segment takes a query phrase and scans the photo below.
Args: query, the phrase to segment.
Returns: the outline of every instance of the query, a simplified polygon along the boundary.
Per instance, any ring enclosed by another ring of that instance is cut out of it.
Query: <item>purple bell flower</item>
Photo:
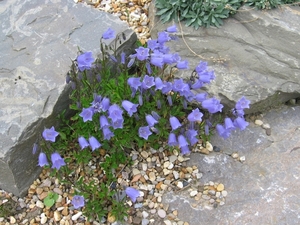
[[[93,152],[96,148],[97,149],[101,147],[101,145],[97,139],[95,137],[91,136],[89,139],[89,144]]]
[[[92,56],[92,52],[86,52],[82,54],[77,57],[78,68],[80,71],[84,71],[86,69],[90,69],[92,65],[93,61],[94,63],[94,58]]]
[[[149,126],[142,126],[144,127],[140,127],[138,131],[139,135],[139,137],[141,137],[145,139],[146,140],[148,140],[148,138],[152,133],[150,130]]]
[[[198,108],[193,110],[192,111],[188,116],[189,117],[187,117],[190,122],[196,122],[196,121],[200,122],[202,119],[203,114],[200,112]]]
[[[176,130],[177,128],[181,127],[181,123],[179,121],[176,117],[173,116],[169,118],[169,121],[172,128],[172,130]]]
[[[104,127],[102,130],[103,132],[104,140],[110,140],[114,135],[114,134],[108,127]]]
[[[169,134],[168,143],[169,146],[174,146],[178,145],[177,138],[176,140],[176,135],[174,133],[171,133]]]
[[[73,205],[75,210],[76,209],[77,209],[84,206],[85,204],[85,200],[83,196],[76,195],[74,196],[73,197],[71,202]]]
[[[135,49],[136,53],[136,56],[138,60],[142,61],[146,60],[149,56],[149,48],[145,48],[141,46],[139,48]]]
[[[203,101],[202,102],[202,107],[206,109],[211,113],[221,112],[223,107],[223,106],[218,99],[214,98],[209,98],[211,99],[207,99]]]
[[[134,188],[130,187],[127,187],[125,190],[126,195],[130,198],[132,202],[136,202],[137,197],[141,196],[140,195],[139,191]]]
[[[250,101],[248,100],[243,96],[237,101],[235,108],[238,110],[242,110],[246,108],[249,108]]]
[[[230,135],[230,130],[225,129],[224,126],[223,126],[219,124],[217,124],[216,127],[216,129],[219,135],[225,139],[229,137]]]
[[[191,153],[190,152],[190,150],[188,146],[183,146],[181,147],[180,148],[182,156],[183,155]]]
[[[174,33],[177,32],[177,28],[176,25],[173,25],[169,27],[165,30],[170,33]]]
[[[179,135],[178,138],[179,147],[182,148],[180,147],[188,146],[188,142],[187,142],[185,137],[183,135]]]
[[[141,83],[140,78],[132,77],[130,77],[127,82],[132,89],[136,91],[138,90],[138,89],[141,85]]]
[[[55,142],[56,137],[60,134],[59,133],[55,131],[55,129],[53,125],[50,129],[45,129],[42,134],[43,138],[47,141]]]
[[[90,145],[89,144],[88,142],[84,137],[80,136],[78,139],[79,144],[81,148],[81,150],[82,150]]]
[[[46,154],[42,152],[39,154],[38,164],[41,168],[42,167],[46,165],[49,165]]]
[[[52,167],[50,168],[57,168],[55,169],[59,170],[61,166],[65,166],[66,164],[64,160],[59,154],[59,153],[56,152],[51,155]]]
[[[133,113],[137,112],[137,108],[138,104],[133,104],[132,102],[125,100],[123,101],[122,102],[122,107],[126,110],[130,117],[134,114]]]
[[[88,121],[92,121],[92,119],[94,112],[91,107],[87,108],[83,108],[82,112],[78,115],[82,117],[84,122]]]
[[[152,127],[156,124],[158,123],[158,121],[154,119],[155,118],[151,115],[146,115],[146,120],[149,126]]]
[[[238,129],[243,130],[250,124],[246,121],[245,120],[245,119],[241,117],[237,117],[234,121],[234,123],[233,121],[235,127],[240,128]]]
[[[108,121],[106,116],[102,115],[101,115],[99,119],[100,124],[100,128],[103,129],[105,127],[109,127],[110,125]]]
[[[113,29],[109,28],[103,33],[102,38],[105,39],[110,39],[115,38],[115,31]]]

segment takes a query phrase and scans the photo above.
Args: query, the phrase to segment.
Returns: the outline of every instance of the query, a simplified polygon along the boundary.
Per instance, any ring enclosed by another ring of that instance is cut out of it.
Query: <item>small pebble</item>
[[[159,209],[157,212],[158,216],[161,218],[165,218],[166,217],[166,213],[163,209]]]
[[[192,197],[196,196],[198,192],[195,190],[190,192],[190,196]]]
[[[77,213],[70,218],[74,221],[76,221],[82,214],[82,212],[79,212]]]
[[[259,126],[260,126],[264,123],[262,121],[257,119],[257,121],[256,119],[254,123]]]
[[[224,186],[221,182],[217,187],[217,191],[223,191],[224,190]]]

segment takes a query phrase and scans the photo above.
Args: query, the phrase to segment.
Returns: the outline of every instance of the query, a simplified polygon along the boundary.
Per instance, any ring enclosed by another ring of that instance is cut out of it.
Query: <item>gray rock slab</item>
[[[215,72],[216,78],[214,82],[203,89],[220,99],[227,107],[232,108],[237,100],[243,95],[251,100],[252,106],[248,112],[263,112],[270,107],[280,104],[292,98],[300,97],[300,6],[284,6],[277,9],[271,10],[255,10],[247,7],[243,7],[232,17],[224,20],[224,25],[219,28],[212,27],[195,30],[190,27],[186,27],[183,22],[180,29],[180,24],[175,23],[179,29],[177,41],[173,41],[168,44],[172,51],[178,52],[182,59],[189,61],[190,69],[186,71],[180,71],[174,75],[178,77],[189,78],[192,71],[200,61],[208,61],[210,66]],[[151,36],[155,38],[158,31],[162,31],[174,23],[161,24],[157,16],[154,20],[155,8],[149,11],[153,20]]]
[[[55,125],[55,118],[63,109],[67,109],[69,104],[68,99],[69,87],[65,85],[65,77],[71,65],[71,59],[76,59],[78,47],[84,51],[92,51],[96,57],[100,52],[99,48],[101,35],[111,26],[117,33],[122,32],[126,33],[127,40],[117,48],[130,48],[136,40],[136,35],[126,24],[113,15],[100,11],[83,4],[76,4],[71,0],[66,1],[56,0],[12,0],[8,1],[0,1],[0,19],[1,23],[0,38],[1,45],[0,50],[0,169],[0,187],[19,196],[26,194],[27,188],[37,176],[41,170],[37,166],[37,160],[38,154],[32,156],[32,146],[38,139],[43,129]],[[107,44],[113,44],[111,39]]]
[[[266,224],[278,225],[289,224],[299,224],[300,219],[300,198],[298,192],[300,185],[300,107],[283,107],[278,109],[274,109],[263,115],[262,122],[270,124],[272,132],[270,136],[267,136],[265,130],[258,126],[252,123],[244,132],[236,132],[229,138],[225,140],[215,135],[211,141],[213,145],[220,147],[223,152],[204,155],[194,153],[190,158],[189,165],[196,165],[203,174],[199,182],[204,183],[211,181],[223,183],[228,193],[225,205],[216,208],[199,205],[193,206],[188,194],[184,193],[167,193],[164,197],[164,203],[170,204],[170,209],[177,209],[179,213],[178,217],[182,220],[188,221],[190,225],[205,224],[227,224],[245,224],[249,225]],[[246,160],[242,163],[234,159],[229,155],[235,151],[241,156],[245,156]]]

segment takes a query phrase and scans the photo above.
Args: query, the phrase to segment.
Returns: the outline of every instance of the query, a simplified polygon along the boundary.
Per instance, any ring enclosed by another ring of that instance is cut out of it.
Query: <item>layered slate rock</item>
[[[0,1],[0,18],[1,24],[0,39],[1,43],[0,52],[0,169],[0,188],[19,196],[25,195],[28,187],[40,172],[37,162],[38,154],[32,155],[32,146],[40,137],[42,130],[46,127],[55,126],[55,118],[62,110],[67,109],[69,104],[68,97],[70,88],[65,85],[65,76],[71,66],[71,60],[76,58],[79,46],[82,51],[92,51],[95,57],[99,52],[99,44],[102,33],[111,27],[118,33],[123,31],[128,39],[122,43],[119,49],[124,48],[131,49],[132,44],[136,42],[136,35],[129,29],[127,25],[116,17],[89,7],[83,4],[76,4],[71,0],[66,1],[54,0],[33,0],[27,1],[13,0],[11,1]]]
[[[242,7],[239,12],[229,19],[224,20],[224,25],[219,28],[202,28],[195,30],[190,27],[185,27],[183,22],[181,31],[180,24],[175,23],[179,29],[177,41],[172,41],[169,45],[172,51],[177,51],[183,60],[187,59],[191,68],[186,72],[179,71],[175,76],[188,79],[192,71],[201,59],[203,61],[208,61],[211,68],[215,71],[216,79],[212,85],[207,86],[207,89],[210,94],[221,99],[224,104],[230,108],[234,106],[234,102],[244,95],[251,100],[252,106],[250,112],[260,112],[293,98],[298,98],[300,94],[300,6],[285,6],[278,9],[260,11],[252,9],[246,7]],[[157,18],[154,19],[152,31],[152,37],[156,37],[157,32],[164,30],[174,23],[161,24]],[[154,7],[151,13],[153,18],[155,12]]]
[[[187,221],[191,224],[205,224],[203,225],[216,224],[224,225],[233,224],[247,224],[251,225],[262,224],[298,224],[294,221],[299,221],[300,214],[299,210],[300,204],[300,198],[298,192],[298,188],[300,184],[300,164],[299,160],[300,154],[300,107],[285,107],[270,110],[269,112],[263,115],[262,120],[264,124],[269,124],[271,128],[271,134],[268,136],[263,128],[252,123],[243,132],[239,131],[233,133],[228,139],[224,140],[218,136],[214,136],[211,141],[213,145],[218,146],[222,152],[214,152],[208,155],[203,155],[198,153],[194,153],[190,156],[191,160],[188,162],[188,166],[197,166],[199,171],[203,173],[203,177],[199,180],[202,185],[210,181],[223,183],[228,194],[226,197],[225,205],[214,208],[212,204],[208,205],[198,204],[191,204],[192,200],[187,190],[177,193],[171,192],[166,194],[163,199],[164,204],[169,204],[170,211],[176,209],[179,213],[178,217],[182,220]],[[239,156],[245,156],[245,161],[241,162],[231,157],[231,153],[238,153]]]

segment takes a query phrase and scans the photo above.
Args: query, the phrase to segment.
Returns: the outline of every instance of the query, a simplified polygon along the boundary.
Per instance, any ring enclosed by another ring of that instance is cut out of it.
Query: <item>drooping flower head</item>
[[[114,135],[114,133],[108,128],[110,127],[103,127],[102,131],[103,131],[104,140],[110,140]]]
[[[156,124],[159,122],[155,119],[154,118],[152,115],[146,115],[146,120],[149,126],[152,127]]]
[[[82,117],[84,122],[88,121],[92,121],[92,119],[94,112],[92,108],[91,107],[87,108],[83,108],[82,112],[78,115]]]
[[[89,144],[85,138],[81,136],[78,138],[78,142],[81,148],[81,150],[82,150],[87,147],[89,146]]]
[[[77,57],[78,68],[80,71],[84,71],[86,69],[90,69],[92,66],[92,64],[95,60],[92,55],[92,52],[86,52],[82,54]]]
[[[113,29],[109,28],[103,33],[102,38],[105,39],[110,39],[115,38],[115,31]]]
[[[83,196],[82,196],[77,195],[73,196],[73,198],[71,202],[73,205],[75,210],[76,209],[77,209],[84,206],[85,204],[85,200]]]
[[[181,124],[178,119],[174,116],[173,116],[169,118],[169,121],[172,128],[172,130],[176,130],[177,128],[181,127]]]
[[[141,137],[145,139],[146,140],[148,140],[148,138],[152,133],[150,130],[149,126],[142,126],[144,127],[140,127],[138,131],[139,135],[139,137]]]
[[[59,154],[60,153],[54,152],[56,153],[52,153],[51,158],[52,163],[52,167],[50,168],[57,168],[55,169],[59,170],[61,166],[65,166],[66,164],[64,160]]]
[[[36,153],[38,149],[38,145],[35,143],[34,143],[32,151],[32,154],[35,154]]]
[[[237,117],[234,121],[234,123],[233,121],[235,127],[240,128],[238,129],[243,130],[250,124],[246,121],[245,120],[245,119],[241,117]]]
[[[235,128],[235,127],[231,119],[227,117],[227,119],[226,117],[224,121],[225,125],[225,129],[228,130],[234,130]]]
[[[230,135],[230,131],[232,130],[226,129],[225,128],[223,125],[217,124],[216,127],[216,129],[219,135],[225,139],[229,137]]]
[[[179,69],[188,69],[188,61],[186,60],[182,61],[178,61],[176,67]]]
[[[174,146],[178,145],[177,138],[176,140],[176,135],[174,133],[171,133],[169,134],[168,143],[169,146]]]
[[[101,147],[101,145],[97,139],[95,137],[91,136],[89,139],[89,144],[93,152],[96,148],[97,149]]]
[[[170,33],[174,33],[177,32],[177,28],[176,25],[173,25],[169,27],[165,30]]]
[[[196,130],[194,129],[188,129],[186,132],[186,136],[188,139],[190,143],[190,145],[193,145],[197,143],[198,142],[198,138],[196,137],[198,134]]]
[[[46,165],[49,165],[46,154],[42,152],[39,154],[38,164],[41,168],[42,167]]]
[[[181,147],[180,148],[182,156],[183,155],[191,153],[190,152],[190,150],[188,146],[183,146]]]
[[[221,112],[223,107],[223,106],[224,105],[220,104],[220,100],[219,100],[215,98],[212,98],[204,100],[202,102],[202,107],[206,109],[211,113]]]
[[[56,137],[60,134],[59,133],[55,131],[55,129],[53,125],[50,129],[45,129],[42,134],[43,138],[47,141],[55,142]]]
[[[130,198],[132,202],[135,202],[137,198],[137,197],[141,196],[140,195],[139,191],[134,188],[130,187],[127,187],[125,190],[126,195]]]
[[[133,113],[137,112],[137,110],[138,104],[134,104],[131,102],[127,100],[123,100],[125,101],[122,101],[122,107],[126,110],[130,117],[134,114]]]
[[[180,147],[188,146],[188,142],[187,142],[185,137],[183,135],[179,135],[178,138],[179,147],[182,148]]]
[[[105,127],[109,127],[110,125],[108,121],[106,116],[105,115],[101,115],[99,119],[100,124],[100,128],[103,129]]]
[[[164,43],[169,41],[172,39],[168,36],[170,35],[166,32],[164,30],[163,32],[159,32],[158,35],[157,42],[160,44],[164,44]]]

